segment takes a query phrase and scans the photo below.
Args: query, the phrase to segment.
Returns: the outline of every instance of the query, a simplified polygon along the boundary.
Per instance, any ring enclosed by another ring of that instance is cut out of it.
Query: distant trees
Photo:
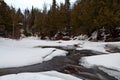
[[[56,0],[53,0],[53,2],[49,10],[47,10],[47,6],[45,4],[43,10],[40,10],[36,8],[32,7],[32,11],[27,9],[22,13],[20,9],[17,10],[12,7],[7,6],[7,4],[3,1],[0,2],[0,32],[3,31],[8,35],[10,35],[15,38],[21,37],[20,36],[20,29],[22,28],[24,29],[24,33],[26,36],[33,35],[37,35],[42,37],[43,38],[46,36],[50,37],[51,39],[56,36],[55,35],[59,33],[60,34],[63,36],[73,36],[82,34],[86,34],[89,36],[95,31],[99,31],[100,29],[104,27],[105,29],[105,33],[110,35],[108,36],[111,37],[119,37],[120,29],[120,0],[78,0],[72,5],[70,5],[70,1],[69,0],[65,0],[65,3],[60,3],[60,5],[59,6],[56,2]]]
[[[103,27],[105,27],[105,28],[107,32],[108,33],[112,36],[119,35],[117,34],[113,34],[115,29],[120,26],[119,20],[120,22],[120,16],[118,12],[120,11],[120,5],[119,0],[77,0],[77,1],[74,5],[73,9],[72,10],[71,16],[72,18],[71,23],[73,27],[74,25],[74,28],[72,28],[76,31],[75,32],[84,34],[88,34],[88,35],[95,30],[97,30]],[[80,32],[77,31],[80,30]]]

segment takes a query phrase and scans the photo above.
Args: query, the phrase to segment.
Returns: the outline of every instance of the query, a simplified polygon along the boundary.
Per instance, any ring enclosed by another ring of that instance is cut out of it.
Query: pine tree
[[[33,10],[35,15],[34,22],[34,33],[35,33],[39,35],[42,31],[41,26],[42,28],[42,15],[41,11],[37,10],[39,9],[35,9]]]
[[[58,17],[59,19],[58,20],[59,24],[57,25],[59,26],[58,29],[59,32],[64,32],[65,30],[67,17],[66,19],[66,8],[64,4],[62,3],[61,2],[58,14],[59,16]]]
[[[66,31],[69,36],[71,33],[70,18],[70,1],[69,0],[65,0],[65,4],[66,14]]]
[[[56,0],[53,0],[52,6],[52,10],[55,10],[56,8]]]
[[[24,17],[22,13],[20,7],[16,12],[16,9],[12,7],[11,6],[11,10],[12,24],[12,37],[18,39],[20,38],[20,32],[21,28],[25,28],[23,27],[24,23],[23,25],[24,19]]]
[[[32,8],[30,16],[30,21],[29,28],[32,34],[34,34],[34,30],[35,28],[34,24],[35,16],[34,7],[32,5]]]
[[[16,12],[15,8],[11,7],[11,11],[12,23],[12,29],[13,29],[12,33],[12,37],[15,38],[15,31],[19,32],[17,31],[19,30],[15,28],[17,28],[16,25],[17,24],[16,21]]]
[[[12,23],[11,14],[8,12],[10,12],[10,8],[4,1],[0,1],[0,19],[1,17],[0,22],[0,24],[3,28],[4,26],[5,31],[4,31],[7,37],[9,35],[10,38],[12,34]]]
[[[24,12],[24,26],[25,34],[26,36],[31,35],[30,26],[30,12],[27,8]]]
[[[48,12],[48,23],[49,21],[48,30],[49,34],[48,34],[50,38],[54,37],[54,36],[58,31],[58,15],[59,17],[58,12],[58,8],[56,4],[56,0],[53,0],[53,3],[49,11]]]
[[[48,17],[47,12],[48,14],[47,10],[47,6],[48,5],[44,4],[43,9],[41,16],[41,28],[40,33],[42,37],[43,37],[48,34],[48,30],[47,30],[49,23],[48,25],[49,21],[48,23]],[[47,32],[47,33],[46,34],[46,32]]]

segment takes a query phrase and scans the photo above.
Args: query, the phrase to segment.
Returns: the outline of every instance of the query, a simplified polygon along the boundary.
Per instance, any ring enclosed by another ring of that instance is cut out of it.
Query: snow
[[[56,46],[60,47],[58,46],[66,47],[66,48],[70,46],[77,45],[80,47],[76,49],[80,50],[85,49],[99,51],[100,52],[109,53],[107,52],[106,52],[105,48],[104,48],[106,44],[114,44],[114,43],[110,42],[112,43],[102,42],[94,42],[79,40],[72,40],[66,41],[60,40],[56,41],[44,40],[39,40],[39,38],[35,37],[27,37],[29,38],[24,38],[20,40],[16,40],[18,41],[9,39],[1,38],[0,41],[0,46],[3,46],[1,47],[5,46],[9,46],[14,48],[15,47],[30,48],[36,47],[39,46]],[[118,44],[119,43],[120,45],[120,42],[119,42],[115,43],[116,44]]]
[[[0,80],[83,80],[70,75],[61,73],[54,71],[48,71],[50,72],[46,72],[32,73],[25,73],[13,74],[2,76],[1,75]]]
[[[52,59],[53,57],[58,56],[66,56],[66,55],[68,52],[67,51],[54,48],[42,48],[39,46],[53,46],[62,47],[65,49],[70,49],[85,50],[83,49],[98,51],[107,54],[97,55],[98,56],[83,57],[80,64],[88,68],[90,68],[97,65],[98,66],[100,66],[99,69],[112,76],[113,76],[119,80],[120,79],[119,75],[120,77],[120,53],[114,53],[110,54],[110,53],[106,51],[106,45],[113,46],[109,48],[115,48],[120,49],[120,42],[92,42],[84,40],[73,40],[65,41],[61,40],[55,41],[45,40],[41,40],[37,37],[28,37],[19,40],[15,40],[6,38],[0,38],[0,68],[4,68],[19,67],[31,65],[41,63],[44,61],[47,61]],[[38,80],[76,80],[82,80],[70,75],[61,73],[54,71],[48,71],[48,72],[30,73],[26,73],[12,74],[0,77],[0,80]],[[76,45],[80,47],[78,47],[74,46]]]
[[[56,49],[55,49],[50,56],[46,56],[44,59],[44,61],[52,60],[51,59],[55,56],[59,56],[57,55],[61,56],[65,56],[67,55],[62,53],[68,53],[62,50]]]
[[[46,56],[46,57],[45,60],[46,61],[51,59],[56,56],[65,56],[67,52],[65,51],[52,48],[48,48],[44,49],[40,48],[37,48],[33,49],[35,48],[31,49],[33,48],[28,49],[20,48],[0,48],[0,56],[1,54],[0,59],[0,68],[16,67],[18,67],[30,65],[40,63],[44,61],[44,57]],[[52,55],[52,52],[54,50],[56,51],[54,51]],[[51,54],[49,55],[47,54]],[[46,55],[48,55],[47,57]],[[56,54],[57,53],[59,54]]]
[[[107,54],[95,56],[85,57],[84,56],[81,60],[81,64],[84,66],[89,68],[95,66],[95,65],[100,66],[102,66],[113,69],[120,71],[120,53],[115,53],[111,54]]]
[[[41,63],[44,61],[47,61],[52,59],[53,57],[58,56],[67,56],[65,55],[69,52],[66,51],[54,48],[42,48],[37,46],[56,46],[60,47],[60,46],[64,48],[73,48],[78,50],[82,50],[85,49],[97,51],[102,52],[107,54],[97,56],[86,57],[82,58],[83,65],[87,67],[91,67],[95,65],[98,65],[103,66],[109,68],[116,69],[120,71],[120,62],[119,64],[120,58],[120,54],[118,53],[108,54],[109,52],[106,51],[105,46],[107,44],[111,44],[118,47],[120,46],[120,42],[94,42],[79,40],[73,40],[65,41],[61,40],[55,41],[45,40],[41,40],[37,37],[28,37],[20,40],[16,40],[5,38],[0,38],[0,68],[20,67],[25,66]],[[78,45],[80,47],[75,48],[74,45]]]
[[[105,53],[109,53],[107,52],[106,52],[105,48],[104,48],[107,43],[103,42],[95,42],[85,41],[81,43],[83,44],[79,46],[83,48],[78,48],[78,50],[87,49],[88,50],[92,50]]]
[[[109,75],[114,77],[119,80],[120,80],[120,53],[113,53],[111,54],[98,55],[96,56],[84,57],[80,60],[80,64],[87,68],[91,68],[95,66],[98,66],[99,69],[103,71]]]
[[[56,56],[65,56],[67,53],[67,51],[57,49],[53,48],[34,48],[34,41],[29,43],[26,43],[25,39],[24,41],[18,41],[10,39],[0,38],[0,68],[18,67],[26,66],[35,64],[39,63],[43,63],[41,62],[49,60]]]
[[[108,69],[103,67],[99,67],[99,69],[103,71],[109,75],[114,77],[119,80],[120,80],[120,71]]]
[[[42,72],[42,74],[49,75],[50,76],[54,76],[67,80],[83,80],[81,79],[68,74],[64,74],[56,71],[49,71],[47,72]]]

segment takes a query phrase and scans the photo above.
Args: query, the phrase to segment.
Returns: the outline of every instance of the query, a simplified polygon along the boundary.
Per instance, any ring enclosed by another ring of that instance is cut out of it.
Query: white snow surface
[[[76,77],[72,76],[68,74],[65,74],[54,71],[47,71],[49,72],[45,72],[33,73],[25,73],[13,74],[2,76],[0,76],[0,80],[83,80]]]
[[[68,52],[66,51],[54,48],[41,48],[36,46],[61,46],[63,47],[77,45],[80,47],[75,49],[81,50],[86,49],[102,52],[107,53],[109,52],[106,52],[105,48],[104,48],[106,44],[110,44],[119,45],[120,43],[120,42],[94,42],[79,40],[73,40],[65,41],[61,40],[55,41],[45,40],[41,40],[37,37],[27,37],[29,38],[24,38],[20,40],[16,40],[5,38],[0,38],[0,68],[5,68],[16,67],[20,67],[30,65],[41,63],[44,61],[47,61],[51,59],[56,56],[65,56]],[[96,56],[92,56],[94,57],[91,59],[90,57],[90,60],[94,59],[93,60],[93,62],[95,58],[95,65],[98,62],[98,64],[106,61],[102,60],[104,59],[108,61],[106,63],[110,65],[108,66],[114,67],[112,62],[115,61],[116,65],[115,64],[115,69],[116,67],[119,68],[116,66],[119,66],[119,64],[118,62],[120,58],[118,53],[117,55],[119,56],[117,58],[113,56],[111,56],[107,58],[105,57],[110,55],[100,55],[104,57],[102,58],[101,56],[100,58]],[[99,61],[99,62],[97,61],[96,60],[97,58]],[[114,57],[115,59],[112,58]],[[87,59],[86,57],[85,59]],[[89,57],[88,58],[89,60]]]
[[[34,48],[35,45],[37,45],[36,40],[31,40],[33,41],[29,40],[30,41],[32,41],[27,43],[27,40],[21,40],[19,41],[10,39],[0,38],[0,68],[18,67],[20,67],[34,64],[41,63],[44,61],[50,60],[51,59],[56,56],[64,56],[68,53],[66,51],[53,48]],[[43,41],[42,44],[45,44]]]
[[[80,46],[83,48],[78,48],[78,50],[85,49],[92,50],[105,53],[109,53],[107,52],[106,51],[104,48],[107,43],[103,42],[95,42],[85,41],[81,44],[84,44]]]
[[[113,53],[111,54],[100,55],[96,56],[84,57],[80,60],[82,60],[81,63],[82,65],[89,68],[95,66],[95,65],[99,66],[103,66],[108,68],[113,69],[120,71],[120,53]]]

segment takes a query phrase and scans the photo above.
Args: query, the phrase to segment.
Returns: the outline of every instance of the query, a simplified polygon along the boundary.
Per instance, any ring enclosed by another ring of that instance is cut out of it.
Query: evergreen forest
[[[120,40],[120,0],[75,0],[77,1],[73,4],[71,4],[69,0],[65,0],[65,3],[60,3],[59,6],[56,2],[56,0],[53,0],[49,10],[48,10],[46,5],[43,6],[43,10],[32,7],[32,10],[26,9],[22,12],[20,8],[16,10],[15,8],[6,4],[5,1],[0,1],[0,36],[5,37],[13,38],[15,39],[19,39],[21,35],[21,33],[25,35],[26,36],[38,36],[42,38],[40,39],[45,39],[46,36],[50,38],[48,39],[61,39],[64,37],[62,36],[67,36],[72,37],[82,35],[80,34],[87,35],[89,38],[94,31],[98,31],[98,35],[97,39],[100,40],[101,38],[101,29],[105,28],[105,33],[103,34],[108,34],[108,38],[106,39],[110,40],[113,39]]]

